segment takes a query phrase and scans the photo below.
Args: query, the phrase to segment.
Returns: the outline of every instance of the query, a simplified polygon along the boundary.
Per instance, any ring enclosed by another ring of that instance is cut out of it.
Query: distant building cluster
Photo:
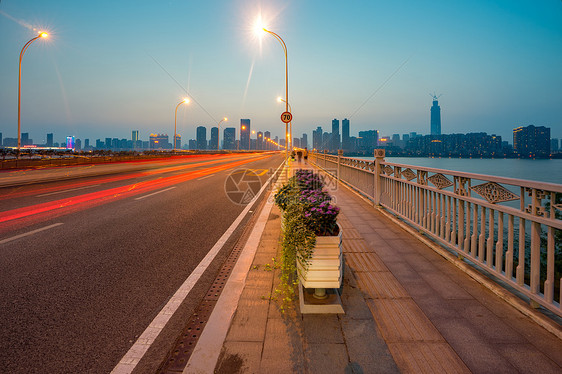
[[[277,150],[280,144],[284,146],[285,140],[277,137],[272,138],[270,131],[251,131],[250,119],[241,119],[239,132],[240,136],[237,140],[235,127],[227,127],[222,130],[223,135],[219,139],[219,127],[210,127],[209,137],[205,126],[197,126],[194,139],[190,139],[185,145],[181,146],[181,135],[177,134],[175,140],[175,149],[202,150],[217,150],[218,148],[226,150]],[[140,139],[138,130],[132,130],[131,139],[108,138],[96,140],[94,144],[90,144],[90,139],[85,139],[84,143],[73,136],[69,136],[62,142],[55,142],[53,133],[46,134],[46,142],[36,143],[29,138],[29,133],[21,133],[21,148],[58,149],[68,149],[89,151],[94,150],[128,151],[161,150],[170,150],[174,148],[174,144],[170,142],[168,134],[151,133],[147,142]],[[9,148],[18,147],[18,138],[3,138],[0,132],[0,145]],[[295,146],[306,145],[306,133],[302,138],[294,140]]]
[[[346,118],[341,121],[341,133],[339,119],[332,119],[331,132],[325,132],[320,125],[312,132],[312,145],[315,150],[335,153],[341,148],[346,155],[359,155],[372,156],[375,148],[383,147],[387,149],[387,155],[391,156],[450,157],[509,157],[532,158],[547,158],[561,153],[562,145],[559,139],[550,138],[550,128],[542,126],[534,126],[518,127],[513,130],[513,146],[499,135],[483,133],[449,134],[442,134],[441,125],[441,109],[438,103],[437,96],[433,95],[433,101],[430,111],[430,135],[423,135],[412,132],[403,135],[381,136],[377,130],[359,131],[357,137],[350,136],[350,121]]]
[[[451,157],[509,157],[532,158],[562,157],[562,140],[550,137],[550,128],[542,126],[521,126],[513,129],[513,143],[511,144],[500,136],[483,132],[462,134],[442,134],[441,119],[441,108],[437,100],[439,96],[432,95],[433,101],[430,110],[430,135],[423,135],[413,132],[382,137],[377,130],[358,131],[358,136],[351,136],[349,119],[337,119],[331,120],[330,133],[319,126],[312,133],[312,144],[309,143],[307,134],[291,139],[292,147],[311,148],[323,152],[335,153],[341,148],[346,155],[359,155],[372,156],[375,148],[385,147],[388,156]],[[89,139],[82,140],[70,135],[61,143],[54,142],[53,132],[46,134],[46,142],[34,143],[27,133],[21,133],[21,146],[27,148],[50,148],[57,149],[126,151],[163,150],[175,149],[202,150],[275,150],[285,147],[285,136],[272,138],[271,133],[252,130],[250,119],[241,119],[239,128],[231,127],[226,128],[198,126],[195,132],[195,139],[189,139],[182,147],[182,139],[179,133],[171,143],[168,134],[151,133],[147,141],[140,139],[138,130],[132,131],[130,140],[115,138],[96,139],[95,144],[91,144]],[[7,147],[17,147],[17,138],[3,138],[0,132],[0,145]]]

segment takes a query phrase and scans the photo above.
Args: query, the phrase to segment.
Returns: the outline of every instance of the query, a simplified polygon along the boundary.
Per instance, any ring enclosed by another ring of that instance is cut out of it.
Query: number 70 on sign
[[[281,115],[281,121],[285,123],[288,123],[292,121],[292,117],[293,119],[292,113],[288,112],[283,112]]]

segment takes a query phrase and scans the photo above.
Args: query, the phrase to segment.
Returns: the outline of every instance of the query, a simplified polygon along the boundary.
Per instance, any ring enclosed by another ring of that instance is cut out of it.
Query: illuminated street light
[[[228,121],[228,119],[229,118],[225,117],[220,121],[219,120],[217,127],[218,125],[218,129],[217,146],[217,150],[220,150],[220,124],[225,121]]]
[[[285,99],[284,101],[286,105],[286,112],[290,111],[289,110],[288,87],[288,65],[287,48],[285,43],[283,39],[276,33],[271,31],[264,27],[261,20],[261,16],[257,18],[256,27],[255,31],[261,36],[265,32],[270,34],[276,38],[282,45],[285,56]],[[286,126],[285,132],[288,133],[288,125],[289,124],[285,123],[285,128]],[[288,158],[288,153],[289,147],[287,147],[286,157]],[[286,144],[290,144],[287,141]]]
[[[36,40],[40,38],[47,38],[48,34],[45,32],[39,32],[38,36],[35,37],[28,41],[23,47],[20,53],[19,60],[19,66],[18,89],[18,139],[17,152],[19,158],[19,154],[21,145],[21,70],[22,60],[25,53],[30,44]]]
[[[173,147],[173,151],[176,151],[176,145],[177,127],[177,115],[178,107],[182,104],[187,104],[191,101],[187,98],[185,98],[185,99],[179,102],[175,108],[175,115],[174,128]]]

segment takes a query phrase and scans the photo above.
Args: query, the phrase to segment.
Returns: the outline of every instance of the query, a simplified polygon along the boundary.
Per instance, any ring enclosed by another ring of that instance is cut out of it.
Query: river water
[[[542,159],[538,160],[520,159],[483,159],[439,158],[422,158],[400,157],[386,157],[385,161],[392,163],[397,163],[423,167],[428,167],[473,173],[507,177],[542,182],[546,182],[562,184],[562,159]],[[363,159],[373,160],[373,157],[360,157]]]

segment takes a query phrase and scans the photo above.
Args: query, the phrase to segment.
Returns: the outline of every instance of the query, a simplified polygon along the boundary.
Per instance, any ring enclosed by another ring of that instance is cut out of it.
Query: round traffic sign
[[[281,114],[281,118],[282,122],[287,123],[291,122],[293,117],[291,113],[289,112],[284,112]]]

